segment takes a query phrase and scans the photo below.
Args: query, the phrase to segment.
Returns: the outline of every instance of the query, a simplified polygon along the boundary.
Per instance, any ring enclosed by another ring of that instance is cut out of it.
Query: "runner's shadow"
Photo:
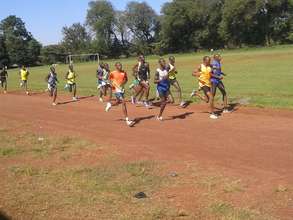
[[[186,113],[174,116],[172,116],[169,118],[165,120],[172,120],[181,119],[185,119],[189,116],[195,113],[193,112],[186,112]]]
[[[74,101],[76,100],[72,100],[63,102],[58,102],[58,105],[64,105],[77,102],[81,101],[85,99],[87,99],[95,96],[93,95],[89,95],[91,96],[87,96],[79,97],[78,100]]]
[[[135,125],[136,125],[145,120],[149,120],[154,118],[156,116],[154,115],[149,115],[151,116],[139,117],[134,119]]]

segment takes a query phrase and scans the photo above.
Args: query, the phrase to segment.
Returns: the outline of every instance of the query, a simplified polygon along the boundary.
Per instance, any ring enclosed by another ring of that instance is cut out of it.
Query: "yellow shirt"
[[[24,80],[22,81],[27,80],[28,76],[28,71],[25,69],[21,69],[20,72],[21,80]]]
[[[176,71],[175,67],[171,64],[169,64],[170,69],[169,72],[170,70],[169,75],[169,79],[171,80],[175,80],[176,78]]]
[[[201,64],[201,74],[199,78],[199,85],[201,89],[204,85],[205,86],[211,87],[211,81],[210,83],[212,69],[210,68],[212,67],[206,66],[203,64]]]
[[[75,80],[76,76],[74,71],[69,70],[67,78],[67,83],[70,84],[74,84],[75,82]]]

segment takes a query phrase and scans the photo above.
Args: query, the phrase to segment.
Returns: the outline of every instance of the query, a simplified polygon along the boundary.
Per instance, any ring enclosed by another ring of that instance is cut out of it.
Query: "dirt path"
[[[220,168],[236,174],[254,177],[262,181],[282,181],[293,184],[293,111],[279,110],[268,110],[248,108],[242,108],[231,114],[226,114],[218,120],[210,121],[203,105],[193,105],[183,109],[173,106],[168,106],[165,115],[166,121],[161,123],[155,120],[158,109],[147,110],[143,107],[136,107],[128,105],[131,118],[137,118],[138,122],[134,128],[128,128],[122,120],[120,107],[115,107],[108,113],[104,113],[104,106],[96,101],[95,97],[85,98],[78,102],[59,105],[55,107],[51,106],[48,97],[44,94],[29,96],[17,94],[0,95],[0,124],[4,119],[28,123],[28,130],[61,134],[66,134],[84,137],[94,140],[98,143],[110,146],[124,158],[131,160],[144,159],[159,160],[196,161],[201,165]],[[69,98],[64,96],[60,98],[64,101]]]

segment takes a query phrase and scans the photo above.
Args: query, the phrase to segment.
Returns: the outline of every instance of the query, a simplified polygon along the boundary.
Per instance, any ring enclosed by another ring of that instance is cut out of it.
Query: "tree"
[[[158,25],[158,17],[154,10],[145,2],[140,3],[132,1],[127,4],[126,11],[126,23],[129,30],[131,31],[134,45],[137,52],[141,52],[146,53],[150,52],[150,44],[154,42],[154,37],[156,33]]]
[[[42,63],[47,64],[64,63],[66,60],[66,58],[69,54],[66,53],[66,50],[63,45],[59,44],[55,45],[51,45],[43,47],[41,53]]]
[[[4,41],[4,37],[3,34],[0,33],[0,66],[1,64],[8,65],[9,62],[8,57],[6,50]]]
[[[91,1],[89,4],[89,8],[87,12],[86,21],[87,24],[95,35],[95,39],[93,43],[98,50],[99,53],[107,55],[111,55],[111,51],[112,45],[114,41],[113,39],[117,39],[117,35],[116,37],[114,29],[115,21],[115,13],[114,9],[112,5],[109,1],[103,0],[99,0],[95,1]]]
[[[40,55],[40,48],[41,46],[26,29],[23,21],[19,18],[15,16],[9,16],[3,20],[0,24],[0,32],[2,32],[7,55],[9,59],[10,64],[19,64],[17,65],[24,64],[31,65],[35,64],[38,60],[38,56]]]
[[[63,37],[62,44],[67,51],[71,53],[79,53],[86,52],[89,48],[90,43],[91,39],[89,34],[87,32],[86,28],[82,25],[79,23],[75,23],[69,27],[63,27],[62,31],[63,35]]]

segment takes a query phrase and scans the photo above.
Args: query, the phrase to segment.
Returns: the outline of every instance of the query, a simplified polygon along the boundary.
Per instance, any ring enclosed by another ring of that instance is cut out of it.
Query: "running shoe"
[[[158,117],[160,116],[157,116],[157,120],[159,121],[163,121],[163,117],[162,116]]]
[[[98,99],[100,100],[98,101],[103,102],[103,99],[101,98]]]
[[[223,111],[223,113],[230,113],[232,112],[228,109],[226,107]]]
[[[218,116],[215,114],[210,114],[210,119],[218,119]]]
[[[184,107],[186,103],[187,102],[183,101],[180,103],[180,107]]]
[[[30,92],[26,91],[26,95],[29,95],[29,93]]]
[[[8,91],[4,91],[4,94],[8,93],[6,92]]]
[[[58,104],[54,102],[53,101],[52,106],[56,106]]]
[[[109,112],[112,106],[111,103],[107,103],[105,110],[107,112]]]
[[[130,127],[134,126],[135,122],[130,120],[126,120],[126,124]]]
[[[196,90],[193,90],[191,94],[190,93],[190,97],[194,97],[196,94]]]
[[[73,97],[72,99],[73,101],[77,101],[79,99],[77,97]]]
[[[145,100],[144,105],[146,108],[151,108],[151,105],[147,102]]]

